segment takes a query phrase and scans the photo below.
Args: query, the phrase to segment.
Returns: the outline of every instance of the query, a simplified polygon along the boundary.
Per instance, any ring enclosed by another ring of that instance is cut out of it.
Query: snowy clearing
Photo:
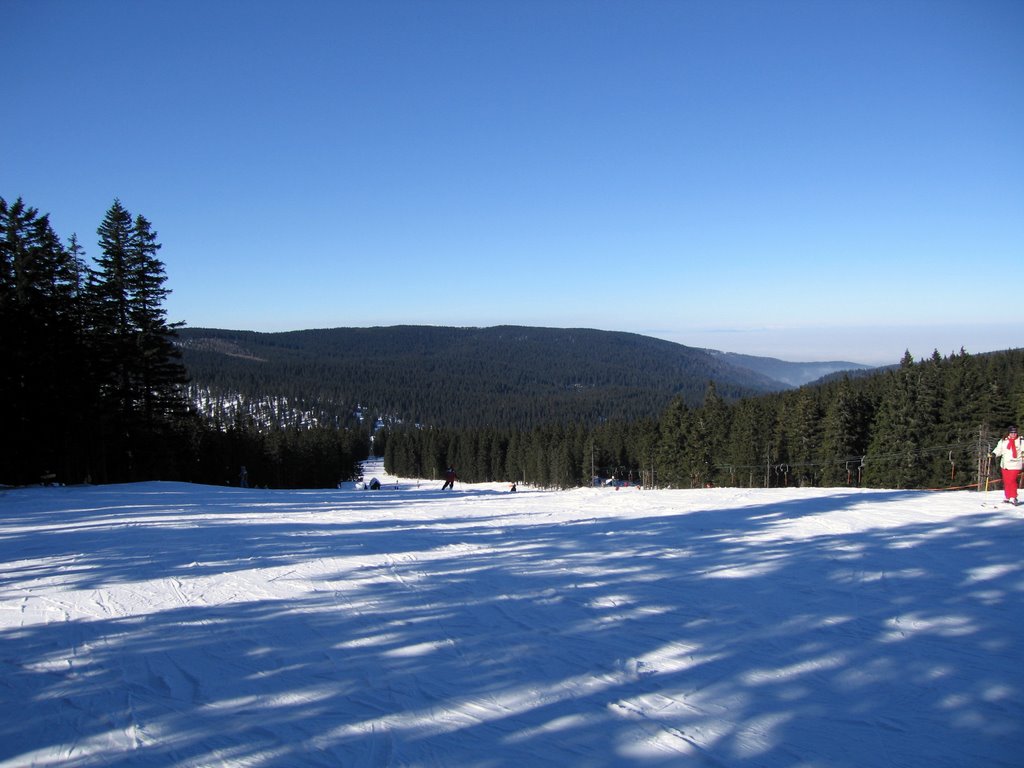
[[[508,493],[505,485],[462,485],[442,494],[440,484],[397,481],[372,467],[384,490],[275,491],[154,483],[98,487],[17,489],[0,493],[0,766],[728,766],[732,767],[1015,766],[1024,765],[1023,512],[998,503],[1002,494],[813,489],[656,491],[597,489]]]

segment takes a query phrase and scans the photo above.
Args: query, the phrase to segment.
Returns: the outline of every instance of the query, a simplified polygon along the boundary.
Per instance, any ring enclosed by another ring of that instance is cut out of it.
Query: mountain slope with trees
[[[694,348],[635,334],[582,329],[561,329],[509,326],[475,328],[399,326],[264,333],[195,328],[180,331],[183,359],[192,379],[193,397],[207,412],[225,422],[234,419],[233,409],[241,407],[247,416],[270,423],[297,419],[340,426],[352,423],[357,412],[400,422],[459,428],[488,426],[527,429],[540,424],[581,422],[592,425],[610,419],[629,420],[657,416],[675,396],[697,406],[710,380],[726,400],[784,389],[787,385]]]
[[[872,366],[843,361],[799,362],[792,362],[766,357],[753,356],[707,349],[708,353],[727,362],[733,366],[753,371],[790,387],[798,387],[833,375],[839,372],[851,372],[872,370]]]

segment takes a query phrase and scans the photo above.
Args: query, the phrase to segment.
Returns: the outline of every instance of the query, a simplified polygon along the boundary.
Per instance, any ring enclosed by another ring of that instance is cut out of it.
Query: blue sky
[[[964,348],[979,352],[1023,346],[1019,300],[1024,260],[1024,2],[976,0],[582,1],[578,0],[347,2],[1,0],[0,57],[6,88],[0,131],[0,195],[47,211],[58,234],[76,233],[91,257],[97,255],[95,230],[114,198],[154,222],[168,275],[169,319],[197,326],[265,330],[404,324],[480,326],[515,324],[631,331],[695,346],[795,360],[841,359],[880,364]]]

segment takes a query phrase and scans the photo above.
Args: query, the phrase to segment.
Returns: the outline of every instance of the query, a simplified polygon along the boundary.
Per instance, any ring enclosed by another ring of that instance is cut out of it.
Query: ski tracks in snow
[[[6,703],[3,731],[0,764],[95,766],[110,764],[197,766],[340,765],[360,767],[566,765],[593,767],[655,765],[845,768],[865,764],[936,766],[970,760],[999,766],[1022,750],[1020,657],[1013,640],[1021,615],[1020,520],[978,507],[971,495],[717,489],[683,492],[589,489],[559,493],[478,488],[449,495],[407,487],[374,493],[246,491],[144,483],[137,488],[69,490],[75,512],[61,512],[54,494],[34,497],[45,523],[33,532],[30,503],[16,526],[0,524],[0,553],[8,576],[0,579],[0,659]]]

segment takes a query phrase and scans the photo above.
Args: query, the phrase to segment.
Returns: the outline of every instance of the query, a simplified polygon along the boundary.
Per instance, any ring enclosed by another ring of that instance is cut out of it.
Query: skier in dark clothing
[[[442,488],[444,490],[449,488],[454,489],[454,483],[457,478],[456,473],[453,467],[449,466],[445,472],[445,482]]]

